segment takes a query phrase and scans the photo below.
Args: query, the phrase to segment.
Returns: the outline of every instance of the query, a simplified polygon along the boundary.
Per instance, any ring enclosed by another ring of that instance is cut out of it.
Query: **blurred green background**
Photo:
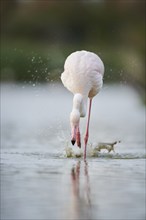
[[[141,0],[122,0],[116,1],[102,0],[94,1],[90,0],[70,1],[24,0],[1,0],[1,82],[7,82],[36,83],[58,81],[60,80],[60,75],[63,70],[64,61],[71,52],[82,49],[92,51],[98,54],[105,64],[105,72],[104,81],[107,83],[120,82],[120,83],[133,85],[144,99],[145,81],[145,1]]]

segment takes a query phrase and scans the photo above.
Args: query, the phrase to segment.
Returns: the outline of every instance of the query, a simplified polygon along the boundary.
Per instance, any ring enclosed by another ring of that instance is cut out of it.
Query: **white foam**
[[[63,153],[64,157],[74,157],[72,158],[78,157],[76,158],[81,157],[83,156],[83,150],[81,148],[74,146],[72,147],[66,146]]]

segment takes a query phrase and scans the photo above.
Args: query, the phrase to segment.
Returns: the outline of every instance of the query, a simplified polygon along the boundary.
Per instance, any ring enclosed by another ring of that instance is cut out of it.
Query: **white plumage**
[[[64,71],[61,76],[61,79],[65,87],[70,91],[75,94],[78,93],[82,94],[83,96],[87,96],[92,97],[98,93],[102,86],[102,79],[104,72],[104,67],[103,63],[99,57],[94,53],[85,51],[77,51],[68,56],[65,62],[64,69]]]
[[[80,117],[84,117],[86,114],[86,110],[87,100],[88,96],[90,100],[89,111],[87,127],[85,138],[86,139],[88,140],[88,135],[89,123],[91,106],[92,98],[99,92],[102,87],[103,83],[104,67],[102,60],[95,53],[82,50],[83,51],[78,51],[74,52],[68,56],[65,62],[64,67],[64,71],[61,75],[61,79],[63,84],[68,90],[74,94],[73,104],[73,108],[71,114],[70,113],[70,118],[72,133],[72,141],[73,145],[77,140],[77,144],[80,148],[81,145],[80,138],[79,123]],[[87,141],[85,141],[85,152],[84,156],[86,157],[86,147]]]

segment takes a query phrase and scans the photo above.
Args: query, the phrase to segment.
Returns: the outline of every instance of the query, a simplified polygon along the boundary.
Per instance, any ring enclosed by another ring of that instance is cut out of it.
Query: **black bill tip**
[[[75,140],[71,140],[72,145],[76,144],[75,143]]]

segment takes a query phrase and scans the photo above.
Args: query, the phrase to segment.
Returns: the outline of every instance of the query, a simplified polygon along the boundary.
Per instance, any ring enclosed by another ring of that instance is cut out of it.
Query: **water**
[[[72,95],[64,88],[58,84],[34,86],[7,84],[3,84],[1,88],[1,161],[1,219],[40,219],[44,220],[49,219],[73,219],[126,220],[145,220],[145,141],[144,137],[145,127],[145,109],[135,91],[129,87],[120,85],[105,85],[101,93],[94,99],[93,104],[90,128],[90,132],[87,161],[85,163],[82,158],[66,158],[64,153],[67,146],[71,148],[70,139],[69,114],[71,110],[72,102]],[[117,140],[122,141],[115,146],[115,153],[104,150],[96,155],[91,155],[90,152],[91,145],[93,148],[100,142],[113,142]],[[86,119],[81,119],[81,127],[82,139],[85,132]]]

